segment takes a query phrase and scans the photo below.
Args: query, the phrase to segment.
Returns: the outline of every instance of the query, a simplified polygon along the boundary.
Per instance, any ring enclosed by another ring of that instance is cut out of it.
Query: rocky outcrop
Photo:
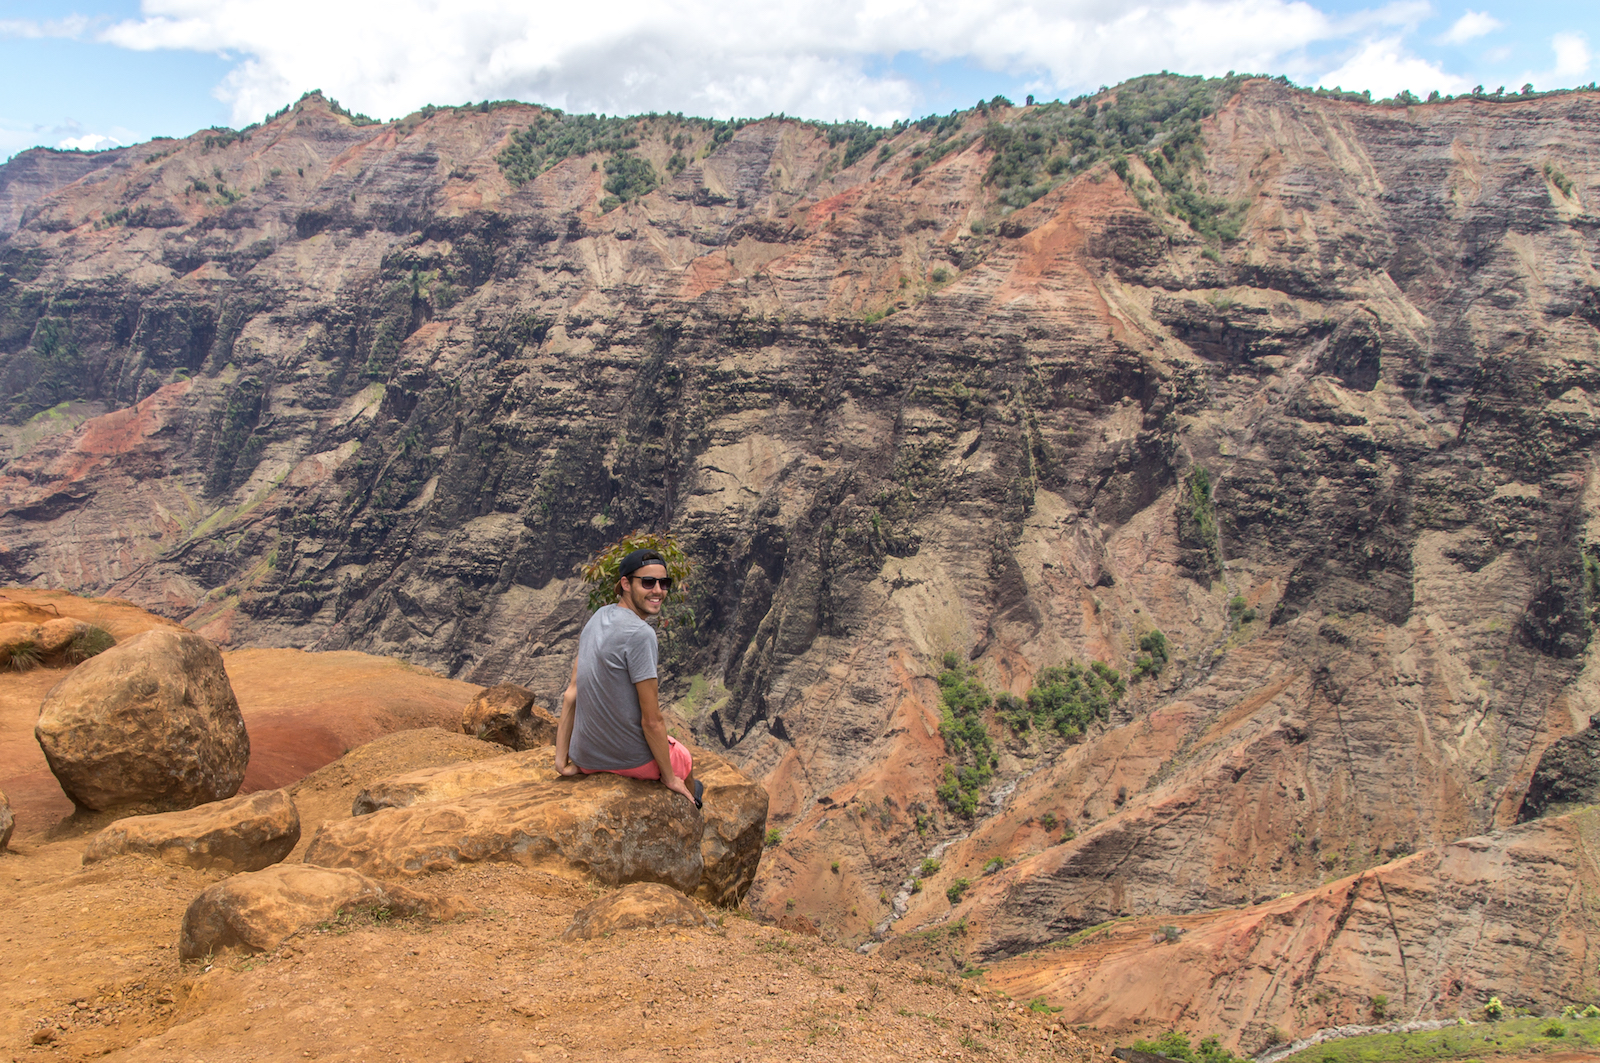
[[[705,785],[702,811],[705,827],[701,845],[703,872],[695,895],[713,904],[736,907],[751,887],[761,858],[768,803],[766,790],[708,749],[694,748],[695,777]],[[444,802],[509,786],[548,782],[553,778],[553,756],[547,748],[463,764],[444,765],[382,780],[358,794],[351,813],[358,817],[383,809]]]
[[[125,818],[100,831],[89,843],[81,859],[87,865],[124,853],[146,854],[166,862],[204,869],[211,868],[231,873],[257,871],[283,860],[293,849],[301,834],[300,820],[293,801],[286,791],[276,790],[245,795],[183,811]]]
[[[7,847],[14,831],[15,825],[15,818],[7,796],[4,792],[0,790],[0,852],[4,851]]]
[[[1591,717],[1589,727],[1558,740],[1546,749],[1540,759],[1518,813],[1518,822],[1525,822],[1575,807],[1600,803],[1600,731]]]
[[[1519,1008],[1554,1009],[1591,999],[1590,920],[1572,898],[1594,896],[1600,874],[1587,854],[1600,814],[1593,809],[1435,847],[1306,893],[1235,911],[1110,926],[1069,949],[1048,951],[991,966],[987,981],[1018,999],[1042,995],[1064,1006],[1063,1021],[1109,1025],[1140,1020],[1167,1022],[1180,1015],[1187,1028],[1223,1032],[1226,1045],[1250,1051],[1267,1046],[1276,1030],[1312,1030],[1373,1019],[1373,997],[1383,994],[1390,1019],[1451,1018],[1482,1006],[1492,995]]]
[[[543,708],[537,705],[531,691],[511,683],[500,683],[483,691],[466,706],[462,713],[461,728],[463,733],[516,750],[525,750],[554,743],[557,721]]]
[[[661,882],[688,894],[699,886],[703,868],[700,846],[705,822],[692,803],[659,785],[605,773],[569,779],[555,775],[553,748],[510,755],[543,777],[443,800],[389,808],[321,827],[304,853],[305,862],[322,866],[352,868],[376,877],[409,876],[484,861],[509,862],[613,886],[639,881]]]
[[[695,896],[711,904],[726,907],[739,906],[755,882],[764,849],[770,799],[764,787],[732,765],[726,758],[704,748],[694,748],[694,777],[705,786],[702,809],[705,826],[701,847],[704,871]]]
[[[561,936],[561,941],[585,940],[607,935],[621,930],[659,928],[668,926],[703,927],[714,924],[694,902],[678,891],[656,883],[635,883],[623,887],[580,909]]]
[[[401,886],[376,882],[354,871],[282,863],[266,870],[234,875],[202,892],[189,906],[183,917],[178,946],[180,959],[202,959],[229,952],[250,953],[269,951],[297,932],[326,922],[380,922],[392,918],[412,916],[444,921],[469,912],[471,907],[457,898],[431,896]]]
[[[35,148],[15,155],[0,169],[0,240],[14,232],[34,205],[65,186],[111,166],[138,149],[118,148],[95,152],[66,151],[47,148]]]
[[[179,809],[232,796],[240,787],[250,756],[249,736],[217,648],[208,640],[191,632],[158,629],[139,634],[79,666],[48,693],[34,731],[51,769],[69,797],[81,808],[100,810],[139,808]]]

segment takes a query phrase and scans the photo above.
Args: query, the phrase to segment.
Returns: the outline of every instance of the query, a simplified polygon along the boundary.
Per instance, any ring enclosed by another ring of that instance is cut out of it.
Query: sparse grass
[[[342,908],[336,910],[332,918],[315,925],[314,929],[315,933],[341,935],[363,927],[390,924],[396,917],[392,910],[385,906],[362,904],[348,909]]]
[[[96,656],[115,645],[117,640],[101,627],[90,625],[88,629],[76,636],[68,645],[65,652],[68,661],[75,664]]]
[[[0,649],[0,654],[4,655],[6,664],[12,671],[19,672],[27,671],[38,666],[41,662],[42,656],[36,644],[30,641],[24,641]]]
[[[1588,1049],[1600,1048],[1600,1018],[1555,1020],[1534,1017],[1409,1033],[1371,1034],[1322,1043],[1287,1057],[1282,1063],[1410,1063],[1416,1061],[1485,1059],[1496,1055],[1518,1057],[1556,1049],[1581,1053]],[[1549,1032],[1555,1027],[1561,1027],[1561,1034]]]

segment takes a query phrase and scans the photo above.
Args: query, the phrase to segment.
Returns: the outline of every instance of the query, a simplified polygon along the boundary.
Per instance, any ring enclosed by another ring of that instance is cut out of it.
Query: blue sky
[[[1407,0],[1378,4],[1341,0],[903,0],[816,0],[804,5],[733,5],[721,0],[613,0],[604,11],[533,0],[0,0],[0,159],[33,145],[95,147],[187,134],[210,125],[248,125],[314,87],[373,117],[396,118],[424,104],[512,98],[607,114],[669,109],[722,117],[782,112],[811,118],[884,120],[943,112],[994,96],[1064,98],[1159,69],[1212,75],[1235,69],[1390,96],[1404,87],[1420,95],[1532,83],[1539,89],[1570,87],[1600,79],[1600,3]]]

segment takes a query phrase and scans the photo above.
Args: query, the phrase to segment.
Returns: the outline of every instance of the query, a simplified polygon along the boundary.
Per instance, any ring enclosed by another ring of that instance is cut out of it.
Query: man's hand
[[[668,789],[683,795],[692,803],[694,802],[694,796],[685,783],[674,775],[669,777],[664,776],[662,781]]]
[[[559,775],[566,777],[575,776],[581,774],[580,770],[574,763],[569,760],[565,760],[556,764],[556,769]]]

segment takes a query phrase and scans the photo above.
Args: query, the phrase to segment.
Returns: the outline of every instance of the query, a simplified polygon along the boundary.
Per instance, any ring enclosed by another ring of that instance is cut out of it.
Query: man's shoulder
[[[618,604],[603,606],[591,619],[590,624],[598,624],[598,629],[607,637],[630,638],[642,638],[646,636],[653,641],[656,637],[655,629],[631,610]]]

